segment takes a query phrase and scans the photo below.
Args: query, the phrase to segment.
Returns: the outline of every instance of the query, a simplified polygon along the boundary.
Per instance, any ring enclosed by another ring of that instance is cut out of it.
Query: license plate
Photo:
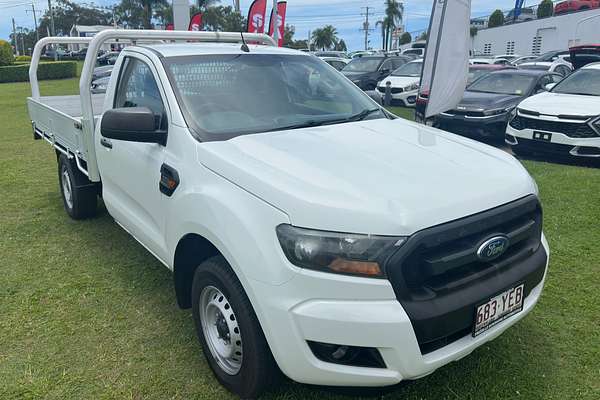
[[[551,141],[552,133],[535,131],[533,133],[533,139],[538,140],[549,142]]]
[[[492,298],[485,303],[478,306],[475,313],[475,321],[472,336],[475,337],[489,329],[495,325],[516,314],[522,310],[524,297],[524,283],[502,293]]]

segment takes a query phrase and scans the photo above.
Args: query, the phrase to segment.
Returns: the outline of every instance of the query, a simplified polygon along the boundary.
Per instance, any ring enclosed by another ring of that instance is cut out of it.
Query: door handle
[[[111,141],[110,140],[103,137],[100,140],[100,144],[105,147],[109,149],[112,149],[113,146]]]
[[[179,185],[180,182],[178,173],[175,169],[170,166],[166,164],[162,164],[160,171],[161,176],[160,177],[159,188],[160,192],[164,194],[170,198]]]

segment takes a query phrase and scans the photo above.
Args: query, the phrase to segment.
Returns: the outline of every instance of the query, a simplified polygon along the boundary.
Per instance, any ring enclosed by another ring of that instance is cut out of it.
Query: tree
[[[488,27],[491,28],[504,25],[504,15],[502,11],[498,9],[497,9],[489,16]]]
[[[10,65],[14,62],[14,58],[13,51],[11,46],[8,42],[4,40],[0,40],[0,66],[3,66]]]
[[[121,0],[120,4],[115,9],[115,14],[117,15],[119,22],[128,27],[135,28],[153,29],[153,25],[152,21],[157,10],[164,10],[164,8],[168,6],[167,0]]]
[[[341,51],[346,52],[347,50],[347,46],[344,40],[342,39],[340,39],[338,43],[335,45],[334,49],[337,51]]]
[[[312,36],[312,41],[315,47],[323,50],[330,49],[334,47],[338,41],[336,28],[331,25],[327,25],[322,28],[314,29]]]
[[[409,32],[405,32],[400,36],[399,43],[401,45],[411,43],[412,39],[412,37],[410,33]]]
[[[428,33],[427,31],[423,31],[417,38],[416,40],[418,41],[427,40],[428,38]]]
[[[552,0],[542,0],[539,4],[537,10],[537,18],[544,18],[549,17],[553,15],[554,7]]]
[[[473,37],[477,35],[478,29],[476,26],[471,26],[470,29],[470,36]]]
[[[386,48],[387,39],[388,25],[388,18],[386,17],[376,22],[376,26],[380,26],[381,28],[382,45],[382,49]]]
[[[215,7],[208,7],[203,15],[203,24],[205,29],[209,31],[243,32],[246,28],[246,18],[236,11],[230,6],[217,6]]]
[[[291,25],[286,24],[284,28],[283,41],[283,46],[286,47],[291,47],[291,46],[294,42],[293,37],[295,33],[295,27]]]
[[[110,13],[100,10],[79,5],[68,0],[58,0],[53,3],[55,30],[55,35],[68,35],[73,25],[77,24],[84,25],[110,25],[112,22],[112,16]],[[42,17],[38,29],[41,37],[46,36],[50,26],[50,13],[47,11]]]
[[[386,30],[384,42],[384,50],[389,50],[392,46],[392,34],[394,30],[402,25],[404,9],[403,3],[396,0],[386,0],[385,5],[385,30]]]

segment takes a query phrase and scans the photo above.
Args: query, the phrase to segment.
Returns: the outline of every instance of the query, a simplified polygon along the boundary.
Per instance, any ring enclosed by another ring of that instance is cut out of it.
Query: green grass
[[[63,211],[58,189],[55,156],[45,142],[33,141],[25,104],[29,89],[27,82],[0,85],[0,289],[0,399],[233,399],[215,380],[202,356],[189,312],[177,309],[170,272],[116,225],[104,211],[97,219],[83,222],[71,221]],[[383,392],[379,399],[599,399],[600,393],[600,170],[527,161],[526,166],[538,181],[545,212],[545,230],[552,248],[551,264],[543,297],[533,313],[496,340],[480,348],[459,362],[450,364],[424,379]],[[341,391],[287,382],[267,395],[266,399],[345,399],[362,392],[354,389]],[[42,94],[77,94],[77,80],[41,81]]]

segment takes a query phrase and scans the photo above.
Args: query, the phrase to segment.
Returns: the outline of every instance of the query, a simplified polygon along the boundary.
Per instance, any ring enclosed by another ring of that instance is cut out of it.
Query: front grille
[[[391,93],[394,94],[398,94],[403,93],[403,88],[391,88]],[[380,93],[384,93],[386,92],[386,88],[381,86],[377,88]]]
[[[428,353],[459,339],[469,333],[472,326],[475,306],[519,282],[525,282],[525,295],[542,280],[546,256],[541,244],[542,214],[540,205],[536,197],[532,195],[496,208],[458,220],[426,229],[415,234],[386,262],[386,270],[397,297],[411,319],[422,353]],[[477,249],[486,239],[499,234],[506,235],[510,241],[508,249],[499,258],[485,262],[477,258]]]
[[[454,109],[456,110],[451,110],[449,113],[456,115],[468,116],[473,117],[481,117],[485,116],[484,112],[483,111],[463,110],[458,110]]]
[[[600,136],[586,123],[563,122],[555,121],[550,121],[520,116],[517,116],[510,121],[510,126],[518,130],[528,129],[541,131],[562,133],[573,138],[594,138]]]

